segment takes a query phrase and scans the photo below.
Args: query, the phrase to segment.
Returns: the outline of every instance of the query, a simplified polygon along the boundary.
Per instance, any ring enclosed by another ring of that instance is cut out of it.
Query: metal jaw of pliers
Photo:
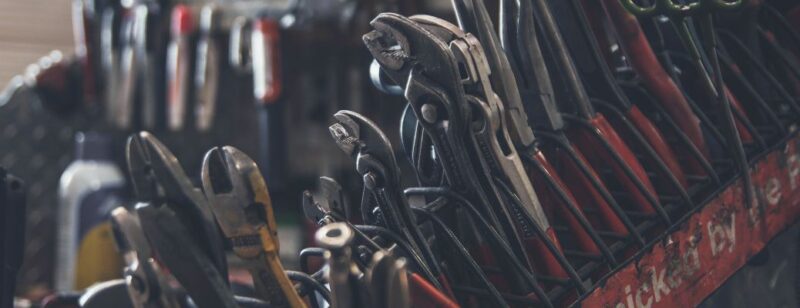
[[[139,202],[136,207],[144,232],[159,259],[181,284],[195,303],[209,307],[236,307],[234,299],[227,282],[227,264],[225,259],[221,236],[216,228],[213,216],[205,198],[200,190],[194,187],[175,157],[162,143],[149,133],[142,132],[131,137],[128,142],[126,152],[129,170],[136,195]]]
[[[638,4],[633,0],[621,0],[622,5],[633,14],[643,17],[651,17],[659,15],[664,15],[672,18],[677,17],[686,17],[701,14],[706,14],[717,10],[728,9],[735,9],[741,7],[747,0],[737,0],[733,1],[727,0],[709,0],[687,1],[663,0],[654,0],[650,6],[643,6]]]
[[[494,89],[498,96],[506,106],[506,112],[501,115],[511,124],[510,133],[515,146],[524,147],[530,147],[535,141],[535,137],[528,123],[528,116],[523,106],[516,78],[509,60],[506,56],[499,39],[495,33],[495,28],[483,1],[477,0],[453,0],[453,4],[460,28],[465,32],[471,32],[483,45],[485,54],[484,59],[488,68],[491,72],[491,77],[488,81]]]
[[[166,278],[153,258],[152,250],[146,238],[138,217],[123,207],[119,207],[112,211],[111,220],[117,248],[123,256],[126,264],[124,275],[129,295],[134,307],[139,308],[159,307],[164,308],[176,308],[181,307],[175,294],[168,284]]]
[[[548,230],[550,226],[535,192],[509,134],[504,115],[505,111],[503,103],[495,93],[489,79],[491,73],[484,50],[480,42],[470,34],[465,34],[458,28],[446,21],[429,17],[424,20],[428,25],[440,27],[441,31],[446,31],[458,39],[452,41],[450,45],[460,67],[466,68],[462,77],[467,99],[473,109],[479,112],[472,118],[479,119],[472,126],[483,151],[482,158],[487,161],[493,175],[509,182],[512,190],[521,201],[522,209],[512,211],[523,217],[517,217],[518,223],[524,226],[528,226],[531,220],[544,230]],[[422,21],[416,17],[414,21]],[[522,228],[530,230],[530,226]],[[527,237],[534,236],[531,232]]]
[[[256,290],[266,303],[279,307],[305,307],[305,304],[296,291],[293,285],[285,273],[279,258],[279,244],[277,236],[277,227],[267,186],[255,162],[245,154],[236,148],[228,146],[220,148],[213,148],[205,156],[202,169],[202,177],[203,187],[212,209],[223,232],[233,245],[234,253],[245,262],[253,278]]]
[[[422,255],[427,263],[421,270],[433,277],[438,277],[440,272],[436,259],[417,225],[417,221],[410,208],[408,201],[405,196],[400,190],[400,180],[399,167],[394,156],[394,151],[386,135],[370,120],[357,113],[349,111],[339,111],[334,116],[337,122],[330,126],[330,131],[340,148],[352,157],[356,163],[356,169],[363,178],[365,197],[362,201],[362,208],[368,208],[364,211],[372,212],[365,202],[374,201],[380,211],[382,222],[391,230],[402,236],[410,243],[414,250]]]
[[[341,185],[333,179],[328,177],[319,177],[320,188],[319,191],[320,195],[317,199],[310,191],[303,192],[303,209],[306,217],[321,226],[334,222],[341,221],[347,221],[348,215],[343,193]]]
[[[557,131],[563,128],[564,124],[556,105],[554,92],[537,36],[532,3],[528,1],[502,0],[503,11],[500,16],[501,40],[509,58],[514,59],[518,66],[518,85],[526,107],[530,111],[529,116],[533,118],[532,125],[536,125],[535,129],[544,129],[548,131]]]
[[[448,35],[445,31],[435,28],[428,29],[420,22],[395,14],[383,13],[370,23],[376,29],[363,37],[365,43],[379,65],[382,72],[397,84],[404,85],[405,96],[425,134],[430,140],[436,153],[436,159],[442,167],[448,186],[456,192],[485,205],[492,204],[480,183],[471,159],[464,149],[469,149],[464,142],[469,132],[468,124],[463,119],[470,119],[470,108],[465,103],[465,94],[459,73],[458,64],[449,45],[450,36],[444,40],[438,35]],[[484,207],[483,212],[497,229],[503,228],[494,212]],[[425,21],[417,17],[418,21]],[[430,30],[439,32],[434,34]]]

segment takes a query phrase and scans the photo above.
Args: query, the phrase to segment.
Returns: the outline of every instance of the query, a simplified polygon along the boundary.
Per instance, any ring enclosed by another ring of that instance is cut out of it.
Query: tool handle
[[[253,88],[256,101],[259,105],[269,105],[277,102],[282,90],[282,84],[280,74],[279,26],[276,21],[265,19],[258,19],[253,22],[252,27],[251,47],[253,71]]]

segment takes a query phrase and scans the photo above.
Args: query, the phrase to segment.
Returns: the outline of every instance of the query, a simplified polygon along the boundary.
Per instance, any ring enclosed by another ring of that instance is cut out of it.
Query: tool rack
[[[795,131],[784,137],[772,135],[772,147],[759,151],[749,148],[751,172],[756,196],[750,207],[745,204],[741,177],[733,177],[733,161],[714,161],[714,166],[727,166],[728,172],[719,173],[724,183],[717,190],[708,178],[693,177],[694,184],[688,189],[691,196],[706,196],[687,212],[680,196],[658,196],[665,201],[663,208],[672,217],[677,217],[668,229],[655,215],[648,217],[636,212],[625,211],[647,243],[643,248],[637,246],[635,238],[625,238],[606,232],[598,232],[599,236],[611,243],[606,247],[616,256],[620,256],[624,263],[610,264],[604,257],[565,250],[565,256],[583,283],[575,283],[574,279],[566,281],[544,276],[538,278],[547,293],[548,300],[557,306],[564,305],[594,307],[695,307],[716,290],[774,238],[794,224],[800,216],[800,192],[797,188],[800,178],[800,137]],[[508,296],[508,302],[535,304],[538,300]],[[567,231],[555,222],[553,227],[558,231]],[[612,268],[604,272],[602,268]],[[631,256],[632,249],[637,252]]]
[[[715,176],[690,176],[690,188],[682,193],[655,196],[662,202],[657,212],[649,215],[615,206],[631,232],[631,236],[624,237],[584,225],[600,248],[601,254],[591,255],[564,247],[563,255],[555,254],[570,277],[566,280],[537,274],[538,285],[529,296],[502,295],[509,304],[522,306],[651,307],[687,307],[696,306],[713,293],[774,238],[794,224],[800,215],[800,135],[791,127],[788,134],[770,127],[752,127],[751,133],[757,132],[766,142],[766,148],[751,144],[746,147],[755,194],[749,206],[745,201],[741,175],[736,174],[733,160],[728,158],[711,161],[705,169],[717,171]],[[460,202],[455,193],[442,189],[418,187],[406,189],[406,195],[450,198],[453,202]],[[490,297],[488,291],[453,284],[453,291],[478,297]],[[559,237],[568,236],[568,230],[563,222],[556,220],[551,222]],[[610,186],[612,198],[625,201],[625,197]],[[551,138],[546,134],[537,134],[546,142],[558,142],[557,138]],[[499,268],[484,268],[487,273],[500,272]],[[588,217],[595,213],[589,208],[583,208]],[[425,216],[419,216],[421,225],[428,221]],[[793,119],[782,119],[789,128]],[[429,207],[436,211],[435,200]],[[652,178],[659,180],[657,175],[649,174]],[[579,121],[564,117],[569,121]]]
[[[612,256],[590,255],[566,248],[561,262],[568,265],[572,279],[566,280],[539,275],[537,279],[543,293],[526,297],[503,295],[511,304],[532,305],[548,302],[556,306],[619,307],[679,307],[696,305],[712,293],[774,238],[796,222],[800,214],[800,137],[796,131],[785,136],[771,129],[758,127],[758,131],[768,140],[769,148],[748,148],[756,199],[749,208],[743,200],[741,177],[734,176],[734,164],[730,159],[711,162],[722,182],[710,177],[691,177],[692,186],[683,194],[657,196],[663,205],[661,212],[667,215],[649,215],[627,210],[624,215],[636,231],[632,237],[621,237],[610,232],[595,230],[591,232],[603,241],[601,249]],[[6,126],[0,125],[0,144],[20,146],[14,153],[59,153],[48,149],[62,149],[71,145],[73,130],[89,129],[86,115],[56,116],[42,110],[30,88],[19,78],[0,96],[0,124],[18,123],[13,135]],[[32,205],[54,203],[41,193],[47,187],[55,187],[58,172],[69,162],[69,157],[31,157],[31,164],[38,160],[53,162],[56,166],[39,166],[38,171],[25,177],[46,181],[31,186]],[[452,285],[454,291],[484,296],[488,292]],[[197,153],[208,144],[199,144],[186,147],[185,153]],[[553,225],[557,232],[566,233],[565,225],[554,220]],[[177,135],[171,138],[183,143],[204,138],[185,138]],[[407,189],[406,194],[424,194],[424,188]],[[34,217],[40,226],[51,220],[47,217]],[[558,142],[540,133],[544,142]],[[44,215],[35,208],[28,215]],[[249,140],[236,140],[238,144],[247,145]],[[37,140],[31,143],[14,140]],[[192,158],[191,154],[179,156]]]

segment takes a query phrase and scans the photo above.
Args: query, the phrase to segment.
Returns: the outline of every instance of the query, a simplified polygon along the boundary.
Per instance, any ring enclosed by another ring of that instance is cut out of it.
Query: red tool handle
[[[692,110],[687,100],[677,85],[661,65],[643,32],[635,16],[627,12],[618,0],[603,0],[604,9],[609,18],[613,23],[620,37],[622,47],[625,51],[634,69],[641,77],[649,91],[653,93],[670,116],[706,158],[709,158],[709,150],[706,144],[700,125],[700,121]]]
[[[572,212],[569,211],[566,205],[549,186],[546,181],[548,177],[566,193],[569,200],[576,205],[580,204],[561,178],[542,152],[538,151],[534,157],[543,167],[540,172],[545,174],[529,172],[529,176],[534,187],[538,187],[537,191],[541,202],[548,214],[554,211],[566,222],[571,232],[575,237],[579,247],[582,251],[592,254],[599,254],[600,250]],[[583,211],[579,211],[581,215],[585,216]],[[529,169],[535,170],[533,167]]]
[[[280,34],[278,22],[267,19],[258,19],[253,22],[252,52],[252,56],[254,84],[254,95],[257,103],[264,105],[268,105],[276,102],[281,94],[282,88],[280,69],[280,53],[279,44]]]
[[[630,168],[637,179],[630,178],[623,168],[606,149],[593,133],[581,128],[575,128],[570,131],[571,139],[575,141],[576,146],[584,153],[592,153],[592,155],[587,157],[589,161],[595,168],[610,167],[613,173],[630,197],[637,210],[647,214],[652,214],[656,212],[654,206],[634,182],[636,180],[640,181],[643,185],[647,192],[655,196],[657,195],[653,186],[645,170],[635,155],[602,114],[598,113],[594,118],[590,120],[592,126],[612,147]]]
[[[626,112],[626,116],[647,141],[649,144],[665,164],[670,171],[684,188],[688,188],[688,181],[679,161],[676,155],[666,141],[660,130],[644,115],[638,107],[634,105]]]
[[[433,285],[416,273],[409,273],[409,285],[414,307],[427,308],[441,307],[442,308],[456,308],[461,307],[449,297],[435,288]]]
[[[579,205],[583,208],[592,206],[598,210],[599,216],[593,216],[587,217],[594,226],[601,230],[609,230],[621,236],[627,236],[629,233],[620,218],[613,210],[610,204],[606,201],[598,190],[584,174],[576,163],[565,153],[560,149],[556,151],[548,152],[549,156],[557,159],[556,164],[560,167],[559,171],[565,183],[572,191],[582,192],[574,195]],[[583,165],[587,166],[591,177],[597,179],[602,189],[607,190],[601,181],[599,176],[591,166],[583,155],[576,149],[577,158]]]

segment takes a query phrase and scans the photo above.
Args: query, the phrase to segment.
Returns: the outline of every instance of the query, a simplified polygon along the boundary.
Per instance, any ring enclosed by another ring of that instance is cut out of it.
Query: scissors
[[[621,4],[632,14],[642,17],[652,17],[656,15],[667,15],[678,27],[678,31],[684,44],[697,64],[701,74],[706,81],[706,85],[722,110],[727,129],[727,141],[733,152],[733,157],[743,175],[744,192],[746,205],[752,204],[754,195],[748,160],[743,144],[743,139],[734,113],[737,108],[730,99],[729,92],[724,84],[718,52],[718,39],[714,24],[714,13],[718,11],[738,9],[745,4],[745,0],[726,1],[722,0],[700,0],[686,4],[679,4],[669,0],[657,0],[653,5],[645,7],[638,5],[632,0],[622,0]],[[696,17],[700,23],[700,29],[702,33],[702,44],[711,62],[711,76],[702,61],[703,57],[699,49],[695,43],[688,19],[690,17]]]

